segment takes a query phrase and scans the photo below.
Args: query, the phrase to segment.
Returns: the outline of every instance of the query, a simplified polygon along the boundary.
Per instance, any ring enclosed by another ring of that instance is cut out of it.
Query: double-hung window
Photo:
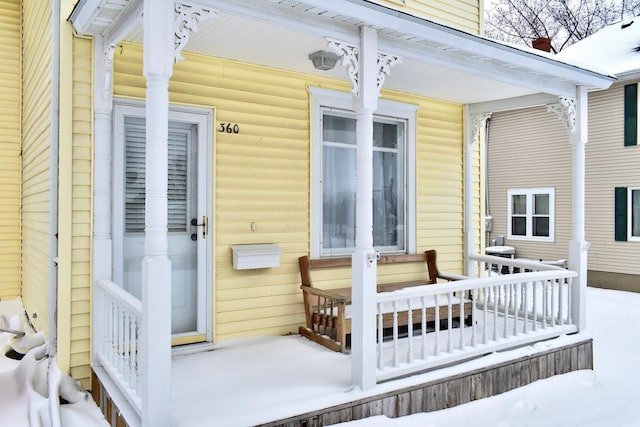
[[[355,248],[356,218],[356,118],[351,109],[351,95],[313,88],[312,93],[313,146],[312,155],[313,192],[312,197],[312,257],[351,254]],[[389,253],[403,253],[415,251],[415,202],[414,191],[415,171],[412,165],[415,151],[415,138],[412,129],[415,124],[415,106],[381,100],[373,120],[373,244],[378,251]]]
[[[615,190],[615,241],[640,241],[640,187],[617,187]]]
[[[508,238],[514,240],[527,240],[549,242],[554,242],[554,214],[555,192],[553,188],[537,188],[535,189],[512,189],[508,190]]]

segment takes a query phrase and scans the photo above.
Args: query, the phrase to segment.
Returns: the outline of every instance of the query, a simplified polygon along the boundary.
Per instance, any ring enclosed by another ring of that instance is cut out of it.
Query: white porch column
[[[473,227],[474,223],[473,200],[473,165],[474,155],[476,151],[481,129],[485,124],[491,114],[483,114],[471,115],[469,112],[469,106],[465,104],[464,109],[465,130],[464,141],[464,185],[463,189],[464,195],[464,225],[465,275],[470,276],[474,276],[475,263],[469,257],[475,250],[476,238],[476,234]]]
[[[364,390],[374,387],[376,383],[376,329],[375,325],[376,307],[376,281],[377,265],[373,241],[373,114],[377,107],[378,94],[377,81],[377,33],[373,28],[361,27],[361,44],[358,59],[359,64],[358,77],[359,88],[354,97],[354,109],[357,118],[356,125],[356,249],[352,256],[352,305],[353,309],[352,326],[352,383]]]
[[[577,325],[579,330],[583,330],[586,326],[586,299],[587,277],[587,252],[590,244],[585,240],[585,150],[588,138],[588,92],[586,87],[579,86],[576,90],[576,99],[565,97],[560,97],[559,102],[548,106],[548,111],[555,112],[568,128],[570,132],[570,142],[572,146],[572,237],[569,243],[569,268],[578,273],[578,277],[574,279],[571,295],[572,306],[571,311],[572,322]]]
[[[94,166],[93,201],[93,236],[92,265],[94,282],[102,278],[112,279],[112,144],[112,81],[111,76],[113,53],[113,46],[105,46],[102,38],[97,36],[94,40],[94,79],[95,83],[93,96],[94,102]],[[98,360],[95,356],[102,353],[104,324],[103,300],[95,295],[92,299],[92,323],[93,337],[92,341],[94,362]]]
[[[174,2],[170,0],[144,1],[144,74],[147,83],[146,102],[146,149],[145,254],[142,264],[142,339],[141,343],[142,397],[142,425],[152,427],[171,425],[170,395],[171,373],[171,264],[167,255],[167,219],[168,109],[169,104],[168,83],[172,73],[174,57]]]
[[[572,319],[580,331],[586,328],[587,253],[589,246],[585,236],[585,150],[588,139],[588,93],[585,87],[579,86],[577,90],[577,96],[575,106],[575,127],[571,133],[572,159],[572,238],[569,244],[569,268],[578,273],[578,277],[574,279],[572,291]]]
[[[374,249],[373,243],[373,115],[377,107],[380,90],[392,66],[402,61],[399,56],[377,52],[377,30],[361,26],[360,48],[344,42],[328,39],[328,47],[341,56],[343,65],[349,65],[348,73],[352,83],[353,109],[356,115],[356,247],[352,257],[352,306],[353,310],[351,342],[352,358],[352,384],[364,390],[372,388],[376,385],[376,305],[377,255]]]
[[[113,108],[111,76],[113,53],[113,46],[104,46],[102,37],[95,37],[94,44],[94,97],[94,205],[93,248],[93,276],[94,280],[105,278],[111,279],[112,273],[112,205],[111,180],[112,170],[111,166],[112,158],[112,112]]]

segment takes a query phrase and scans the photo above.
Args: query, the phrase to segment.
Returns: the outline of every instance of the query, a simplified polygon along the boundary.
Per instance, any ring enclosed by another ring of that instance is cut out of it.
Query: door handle
[[[196,218],[192,218],[190,224],[190,225],[195,227],[197,226],[201,226],[202,228],[202,238],[206,240],[207,228],[207,217],[203,215],[202,219],[202,223],[198,223],[197,219]],[[191,235],[191,239],[195,241],[197,238],[195,234],[195,233]]]

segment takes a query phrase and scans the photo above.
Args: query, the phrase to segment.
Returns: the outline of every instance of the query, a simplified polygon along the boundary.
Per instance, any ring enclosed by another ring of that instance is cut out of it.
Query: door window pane
[[[130,233],[144,232],[145,226],[145,162],[146,150],[145,119],[136,117],[125,117],[125,232]],[[170,122],[168,134],[168,185],[167,189],[168,203],[168,230],[186,232],[189,225],[188,220],[188,202],[191,192],[188,186],[189,157],[191,130],[188,126],[178,123]]]

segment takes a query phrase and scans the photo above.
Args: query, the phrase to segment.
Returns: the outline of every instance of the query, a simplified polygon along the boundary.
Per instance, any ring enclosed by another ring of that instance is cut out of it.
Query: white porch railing
[[[94,314],[93,318],[94,326],[94,357],[99,366],[104,369],[110,378],[141,418],[142,401],[141,396],[141,375],[139,361],[140,340],[139,339],[142,320],[142,302],[108,279],[99,279],[94,288]]]
[[[572,323],[572,282],[578,273],[561,268],[532,261],[513,260],[497,257],[473,254],[470,258],[478,263],[477,272],[480,278],[470,278],[453,282],[410,288],[390,293],[377,294],[378,313],[390,313],[396,320],[399,314],[409,317],[405,331],[395,320],[390,332],[391,340],[384,341],[382,328],[378,329],[377,380],[382,381],[476,357],[487,353],[519,346],[577,331],[577,326]],[[463,305],[471,300],[471,326],[465,326]],[[421,322],[419,330],[414,332],[413,316]],[[519,271],[511,274],[500,274],[504,265],[510,272]],[[431,323],[426,322],[430,310],[435,321]],[[441,314],[443,306],[447,315],[443,318]]]

